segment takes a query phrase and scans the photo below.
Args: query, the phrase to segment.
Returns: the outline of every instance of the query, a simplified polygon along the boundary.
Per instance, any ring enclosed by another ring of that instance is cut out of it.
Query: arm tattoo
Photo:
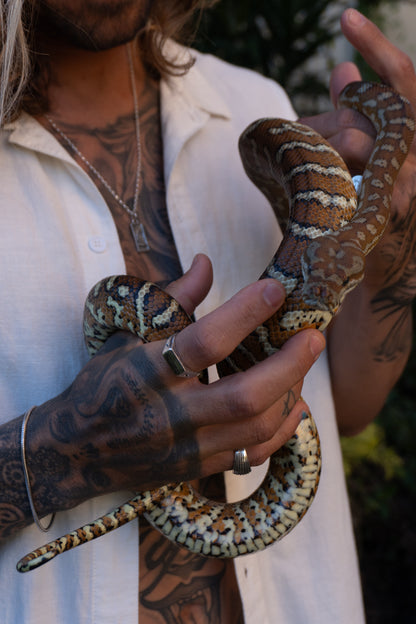
[[[27,458],[35,506],[40,518],[50,512],[69,509],[94,496],[113,491],[143,485],[143,489],[172,481],[172,466],[176,471],[175,480],[188,480],[200,474],[199,446],[187,410],[176,395],[160,385],[157,371],[147,356],[145,348],[134,347],[120,363],[118,351],[109,351],[96,357],[103,359],[101,366],[91,361],[81,372],[68,390],[35,410],[28,426],[28,441]],[[0,532],[3,537],[30,523],[31,515],[25,489],[20,454],[20,418],[2,426],[0,440]],[[116,344],[123,344],[124,336],[116,336]]]
[[[20,428],[17,419],[6,424],[2,428],[0,438],[0,455],[1,459],[0,472],[0,535],[4,538],[12,534],[14,531],[24,527],[28,522],[27,518],[30,518],[30,509],[25,487],[22,465],[20,455],[20,445],[19,438]]]
[[[372,309],[377,318],[379,323],[390,321],[387,333],[374,353],[375,361],[391,362],[403,353],[407,354],[412,321],[411,317],[412,309],[412,304],[416,291],[416,199],[412,198],[409,210],[404,218],[396,217],[392,219],[392,227],[388,241],[381,250],[389,267],[385,279],[386,286],[372,299]]]

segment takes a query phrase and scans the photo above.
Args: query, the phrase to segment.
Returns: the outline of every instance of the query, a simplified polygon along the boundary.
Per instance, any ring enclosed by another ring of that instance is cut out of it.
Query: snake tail
[[[169,486],[165,486],[157,490],[150,492],[139,494],[107,514],[71,532],[36,549],[20,559],[16,566],[17,571],[24,572],[36,569],[57,556],[78,546],[81,544],[86,543],[114,530],[133,520],[144,512],[147,508],[151,508],[152,501],[168,496]]]
[[[60,554],[112,531],[143,514],[149,523],[177,544],[205,557],[230,558],[262,550],[268,545],[281,539],[291,531],[305,514],[312,503],[318,486],[321,467],[319,438],[315,424],[309,413],[305,415],[294,437],[271,457],[269,470],[259,488],[247,499],[234,503],[219,503],[202,496],[188,483],[167,485],[155,492],[139,494],[118,508],[92,522],[33,551],[21,559],[17,565],[17,571],[24,572],[36,569]]]

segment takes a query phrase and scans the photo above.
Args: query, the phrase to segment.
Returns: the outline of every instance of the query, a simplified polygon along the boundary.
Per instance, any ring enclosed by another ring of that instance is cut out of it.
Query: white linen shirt
[[[83,302],[91,286],[105,275],[125,273],[125,265],[114,222],[105,201],[90,178],[55,139],[31,117],[25,114],[0,132],[0,244],[2,304],[0,318],[0,394],[2,405],[0,420],[4,423],[65,390],[88,359],[82,336]],[[167,204],[171,226],[183,269],[187,269],[196,253],[205,252],[214,265],[214,286],[196,313],[200,317],[221,304],[240,288],[257,279],[274,253],[281,236],[269,204],[246,177],[237,153],[238,136],[248,123],[262,116],[294,118],[294,113],[281,87],[247,70],[234,68],[212,57],[198,54],[196,65],[185,75],[161,83],[161,107]],[[285,539],[262,552],[236,559],[235,564],[247,624],[361,624],[363,618],[358,569],[325,353],[307,376],[303,393],[317,421],[322,444],[323,470],[317,497],[305,518]],[[138,526],[135,520],[116,531],[65,554],[33,572],[21,575],[14,570],[17,559],[46,541],[34,525],[27,528],[0,545],[0,621],[4,624],[136,624],[138,620]],[[70,511],[59,513],[49,535],[53,538],[101,515],[131,496],[127,491],[91,500]],[[264,470],[261,466],[245,478],[226,473],[227,492],[234,500],[246,495]]]

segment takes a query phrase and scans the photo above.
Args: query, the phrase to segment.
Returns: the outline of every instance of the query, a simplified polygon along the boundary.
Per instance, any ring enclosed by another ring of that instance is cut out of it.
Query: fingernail
[[[321,354],[325,347],[325,341],[323,337],[319,336],[319,334],[312,334],[309,339],[309,347],[315,362],[317,358],[318,360],[319,355]]]
[[[365,21],[366,18],[358,11],[355,9],[351,8],[346,10],[346,16],[350,24],[356,27],[362,25]]]
[[[283,288],[277,281],[269,281],[263,291],[263,297],[266,303],[272,307],[277,307],[282,304],[284,299],[285,295]]]
[[[193,269],[198,263],[200,259],[201,255],[200,254],[196,254],[193,259],[191,265],[188,270],[189,271]]]

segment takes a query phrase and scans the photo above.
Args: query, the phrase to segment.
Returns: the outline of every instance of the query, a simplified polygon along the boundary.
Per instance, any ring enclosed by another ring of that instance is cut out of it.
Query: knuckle
[[[361,152],[363,148],[373,140],[375,130],[371,122],[362,114],[350,108],[342,108],[337,111],[337,120],[339,131],[339,136],[337,140],[340,148],[342,145],[342,155],[347,157]]]
[[[229,396],[228,399],[230,413],[235,414],[239,419],[244,420],[252,418],[256,413],[256,407],[254,399],[250,393],[246,391],[240,392],[237,387]]]
[[[289,385],[288,387],[292,387],[298,382],[302,380],[314,362],[314,359],[307,340],[305,340],[305,336],[301,332],[290,339],[283,347],[281,353],[284,353],[287,373],[286,378]]]
[[[295,381],[297,383],[303,379],[312,365],[312,359],[307,356],[300,356],[293,364],[293,378]]]
[[[198,326],[194,336],[194,348],[198,354],[211,363],[215,363],[222,359],[221,351],[220,347],[221,343],[217,328],[208,323]]]
[[[350,108],[341,108],[337,111],[338,121],[339,127],[345,130],[347,129],[354,128],[359,120],[357,112]]]
[[[275,435],[276,431],[276,426],[272,419],[268,418],[264,415],[261,415],[254,419],[250,428],[251,430],[250,435],[253,445],[259,445],[263,444],[268,441]]]
[[[298,383],[302,381],[309,369],[312,363],[312,361],[308,359],[307,355],[298,354],[297,357],[293,358],[288,364],[286,371],[286,392],[295,387]]]
[[[356,128],[350,127],[342,130],[342,133],[340,138],[342,142],[342,155],[344,160],[355,159],[359,156],[367,140],[367,138]],[[372,139],[368,139],[369,142]]]
[[[284,432],[279,430],[275,435],[268,440],[250,449],[249,457],[251,465],[256,466],[261,465],[286,444],[294,434],[296,430],[296,426]]]
[[[250,464],[253,466],[259,466],[266,462],[269,458],[270,456],[270,452],[267,452],[267,450],[261,447],[257,447],[250,450]]]

